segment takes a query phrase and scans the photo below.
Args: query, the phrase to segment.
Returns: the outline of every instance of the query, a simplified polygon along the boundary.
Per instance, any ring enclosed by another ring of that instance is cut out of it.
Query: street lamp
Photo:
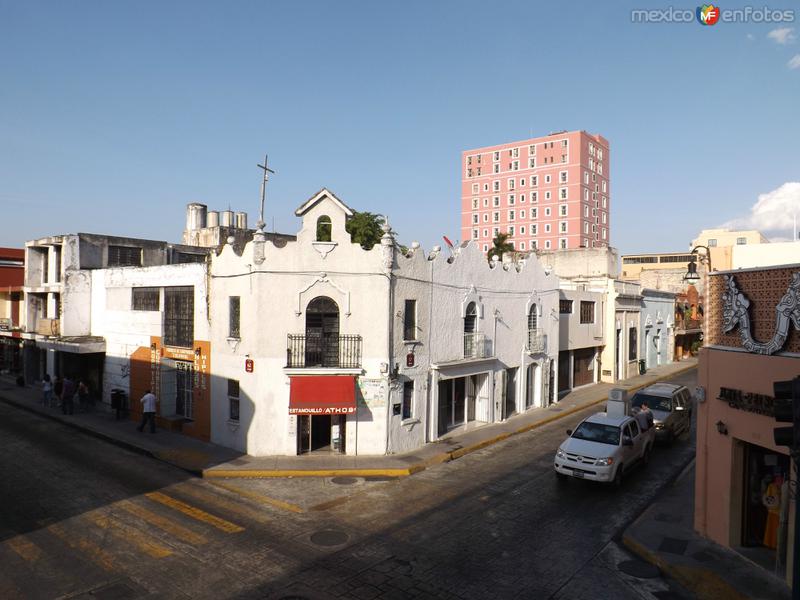
[[[706,262],[707,271],[711,272],[711,261],[710,250],[707,246],[697,245],[691,251],[691,255],[690,260],[687,266],[687,272],[682,279],[692,284],[695,284],[700,281],[701,277],[697,272],[697,257],[699,257],[701,262]],[[699,249],[704,249],[706,253],[702,254],[697,253]]]

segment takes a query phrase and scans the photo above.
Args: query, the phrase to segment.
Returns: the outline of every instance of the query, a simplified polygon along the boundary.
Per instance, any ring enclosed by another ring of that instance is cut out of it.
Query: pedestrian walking
[[[88,412],[89,408],[89,391],[87,386],[83,380],[81,380],[78,385],[77,390],[78,399],[80,408],[82,412]]]
[[[48,407],[52,404],[53,385],[49,374],[45,374],[42,384],[42,402],[43,406]]]
[[[74,405],[75,385],[73,381],[67,376],[65,376],[63,382],[63,386],[61,399],[62,405],[62,413],[72,415],[74,412]]]
[[[52,400],[53,404],[53,407],[57,407],[61,405],[61,398],[63,390],[63,381],[60,376],[56,376],[53,385],[53,396]]]
[[[155,433],[156,396],[148,389],[140,401],[142,405],[142,421],[139,427],[137,428],[139,432],[143,432],[143,429],[149,420],[150,426],[150,432]]]

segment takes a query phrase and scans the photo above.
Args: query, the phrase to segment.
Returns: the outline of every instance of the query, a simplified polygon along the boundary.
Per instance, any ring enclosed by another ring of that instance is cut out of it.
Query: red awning
[[[349,414],[356,413],[355,377],[351,376],[291,376],[289,414],[298,414],[325,415],[332,414]]]

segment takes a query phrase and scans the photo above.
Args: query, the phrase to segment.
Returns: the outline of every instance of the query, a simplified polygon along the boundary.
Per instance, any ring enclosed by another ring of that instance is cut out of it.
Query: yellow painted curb
[[[408,476],[424,468],[424,466],[415,466],[403,469],[326,469],[314,470],[310,469],[264,470],[245,470],[213,469],[203,470],[203,478],[276,478],[299,477],[335,477],[339,476],[362,477],[378,476],[387,477],[399,477]]]
[[[606,395],[599,398],[560,412],[510,432],[503,433],[469,446],[448,452],[443,452],[407,468],[393,469],[318,469],[246,470],[216,469],[203,469],[202,478],[276,478],[299,477],[335,477],[339,476],[362,477],[406,477],[424,470],[429,467],[454,460],[507,439],[515,435],[527,432],[604,402],[608,399]],[[695,363],[663,376],[672,377],[698,367]],[[640,384],[626,389],[629,394],[661,380],[660,378],[653,381]]]
[[[626,534],[623,538],[623,544],[632,552],[655,566],[678,582],[684,587],[694,593],[699,600],[716,600],[720,598],[725,598],[729,600],[747,600],[748,597],[740,593],[736,588],[712,571],[705,569],[670,563],[634,540]]]

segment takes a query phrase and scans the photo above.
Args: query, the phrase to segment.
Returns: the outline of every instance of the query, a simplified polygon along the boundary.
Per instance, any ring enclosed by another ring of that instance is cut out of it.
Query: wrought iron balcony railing
[[[287,344],[287,368],[312,368],[316,367],[329,368],[360,368],[362,357],[362,337],[358,335],[328,335],[320,333],[310,333],[306,334],[289,334]]]
[[[527,348],[529,352],[536,353],[545,353],[547,346],[547,336],[537,329],[529,329],[527,333]]]
[[[491,340],[487,339],[484,333],[464,333],[464,358],[484,358],[492,356]]]
[[[675,329],[680,331],[701,330],[703,326],[703,319],[686,318],[678,317],[675,322]]]

